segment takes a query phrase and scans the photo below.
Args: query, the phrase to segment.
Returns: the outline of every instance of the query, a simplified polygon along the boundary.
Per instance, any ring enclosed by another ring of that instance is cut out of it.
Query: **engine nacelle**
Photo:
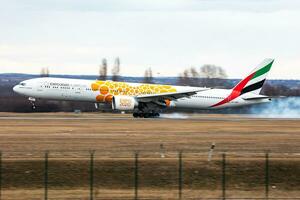
[[[165,106],[170,108],[171,107],[176,107],[176,105],[174,101],[169,100],[165,100]]]
[[[113,110],[128,111],[128,110],[130,111],[134,110],[134,108],[138,106],[138,103],[134,97],[126,96],[114,96],[112,102],[112,108]]]

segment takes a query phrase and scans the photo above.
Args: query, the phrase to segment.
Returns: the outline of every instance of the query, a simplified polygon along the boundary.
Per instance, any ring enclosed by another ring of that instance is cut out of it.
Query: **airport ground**
[[[2,151],[23,151],[66,150],[88,150],[123,151],[144,150],[157,151],[162,143],[167,151],[182,150],[186,150],[207,151],[213,141],[216,143],[216,151],[222,152],[226,151],[235,152],[262,152],[266,151],[277,152],[300,152],[300,119],[272,119],[252,118],[247,116],[237,115],[209,115],[205,114],[197,115],[184,115],[175,114],[166,115],[159,119],[134,119],[130,114],[86,113],[82,114],[64,113],[49,113],[20,114],[0,113],[0,124],[1,128],[0,133],[1,138],[0,145]]]
[[[222,153],[226,152],[226,158],[227,196],[239,198],[248,197],[265,197],[265,152],[270,152],[270,197],[288,197],[296,200],[300,195],[300,119],[268,119],[239,115],[173,114],[164,115],[158,119],[135,119],[129,114],[87,113],[34,113],[28,114],[0,113],[0,148],[2,152],[2,193],[3,199],[35,199],[39,199],[43,194],[44,151],[49,151],[49,194],[52,199],[87,199],[89,194],[89,150],[95,150],[95,183],[96,188],[94,192],[96,199],[112,199],[131,198],[134,193],[134,152],[139,151],[139,181],[140,187],[139,196],[151,199],[176,199],[178,195],[178,150],[183,151],[183,197],[204,198],[221,197],[221,189]],[[207,156],[212,143],[216,144],[211,163],[207,161]],[[160,158],[163,152],[165,158]]]

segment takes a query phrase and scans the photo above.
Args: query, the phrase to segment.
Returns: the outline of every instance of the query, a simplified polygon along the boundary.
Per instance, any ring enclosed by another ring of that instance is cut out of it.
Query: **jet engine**
[[[114,96],[112,100],[112,108],[113,110],[130,111],[134,110],[134,108],[138,106],[138,103],[134,97],[126,96]]]
[[[176,107],[176,106],[175,102],[167,99],[164,101],[166,107],[172,108],[170,107]]]

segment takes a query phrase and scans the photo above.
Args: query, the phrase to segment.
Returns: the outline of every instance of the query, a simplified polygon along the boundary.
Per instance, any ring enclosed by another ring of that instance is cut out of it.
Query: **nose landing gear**
[[[29,97],[28,99],[30,102],[32,106],[32,109],[35,110],[36,108],[36,107],[35,103],[36,99],[32,97]]]

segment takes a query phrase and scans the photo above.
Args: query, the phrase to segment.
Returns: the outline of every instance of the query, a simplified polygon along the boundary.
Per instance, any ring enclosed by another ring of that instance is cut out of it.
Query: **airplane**
[[[157,117],[164,109],[181,108],[194,110],[203,109],[215,109],[237,107],[250,105],[271,102],[271,97],[259,94],[275,59],[265,59],[247,76],[231,89],[221,89],[201,87],[178,86],[168,85],[139,83],[121,82],[116,82],[108,80],[88,80],[46,77],[29,79],[21,82],[12,89],[17,93],[28,97],[34,109],[36,99],[60,100],[67,101],[78,101],[95,103],[96,108],[102,108],[109,106],[112,110],[132,112],[134,117],[148,118]]]

